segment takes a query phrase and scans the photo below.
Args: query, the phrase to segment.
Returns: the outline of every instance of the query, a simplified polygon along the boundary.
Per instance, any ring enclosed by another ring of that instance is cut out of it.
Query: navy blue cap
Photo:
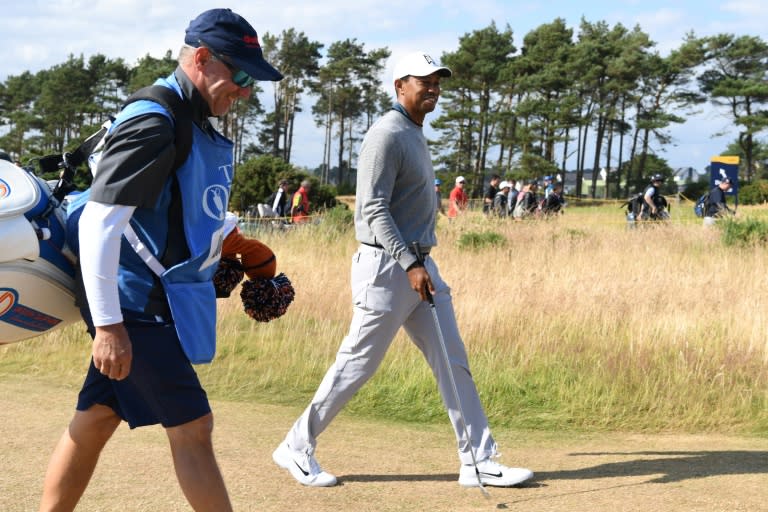
[[[206,11],[190,22],[186,30],[185,43],[196,48],[203,45],[231,60],[231,64],[242,70],[252,77],[257,80],[280,81],[284,76],[264,59],[257,34],[253,27],[243,18],[229,9],[220,8]]]

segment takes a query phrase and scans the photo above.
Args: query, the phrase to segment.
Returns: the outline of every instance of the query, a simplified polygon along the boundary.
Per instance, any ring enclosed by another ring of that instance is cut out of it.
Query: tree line
[[[679,46],[662,56],[643,29],[582,20],[576,32],[558,18],[527,33],[517,48],[510,25],[500,29],[495,23],[460,36],[457,51],[441,54],[441,61],[454,71],[453,77],[442,82],[441,114],[431,121],[438,136],[433,142],[436,171],[445,176],[465,175],[474,197],[482,193],[483,183],[491,173],[521,179],[576,170],[576,194],[595,196],[597,179],[589,179],[589,190],[583,190],[584,176],[608,168],[608,196],[626,197],[644,182],[649,170],[665,163],[659,155],[672,141],[669,129],[709,103],[732,124],[734,143],[726,150],[742,157],[742,176],[747,180],[764,177],[768,151],[760,137],[768,127],[768,45],[760,37],[723,34],[701,38],[689,32]],[[239,102],[220,122],[219,129],[235,143],[235,162],[241,164],[255,158],[269,157],[267,168],[287,169],[273,161],[276,157],[290,166],[296,140],[300,145],[303,135],[295,130],[296,118],[312,97],[311,115],[324,136],[323,155],[317,155],[318,168],[306,171],[320,182],[351,190],[359,142],[372,122],[392,105],[393,97],[389,79],[382,83],[381,74],[390,53],[388,47],[368,49],[357,39],[347,39],[325,46],[293,28],[262,37],[265,57],[284,73],[285,79],[273,85],[271,106],[265,107],[259,99],[264,92],[258,84],[249,100]],[[37,72],[8,77],[0,86],[0,148],[23,160],[72,149],[119,109],[124,99],[136,90],[173,71],[177,63],[170,49],[161,59],[146,55],[131,67],[121,58],[70,56],[67,61]],[[277,177],[268,174],[268,188],[275,185]],[[264,172],[254,172],[251,179],[264,179]],[[243,204],[259,198],[241,197]]]

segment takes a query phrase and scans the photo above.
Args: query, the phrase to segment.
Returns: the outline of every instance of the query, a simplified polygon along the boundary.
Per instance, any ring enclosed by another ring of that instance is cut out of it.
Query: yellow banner
[[[718,163],[730,165],[739,165],[739,156],[715,156],[711,158],[711,163]]]

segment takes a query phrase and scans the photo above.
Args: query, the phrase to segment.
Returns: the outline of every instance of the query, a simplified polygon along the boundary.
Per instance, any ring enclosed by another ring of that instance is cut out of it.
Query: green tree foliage
[[[45,122],[40,125],[39,149],[40,153],[60,153],[77,141],[82,127],[90,125],[86,122],[96,107],[94,102],[91,77],[82,57],[70,56],[66,62],[55,66],[43,74],[40,93],[35,102],[34,112]]]
[[[469,194],[477,198],[482,192],[489,151],[493,145],[494,134],[499,124],[503,103],[501,93],[503,71],[510,63],[516,48],[513,43],[512,29],[508,26],[501,33],[493,23],[484,29],[478,30],[460,37],[459,48],[456,52],[443,55],[442,62],[452,69],[454,76],[441,82],[443,107],[446,113],[439,117],[432,126],[444,133],[437,146],[447,152],[442,161],[455,174],[461,174],[469,177]]]
[[[768,180],[768,140],[762,141],[755,138],[752,143],[752,156],[753,162],[752,166],[753,170],[752,178],[758,180]],[[738,138],[733,142],[720,154],[726,156],[738,156],[741,162],[745,162],[746,158],[740,141]]]
[[[34,111],[35,100],[40,94],[40,81],[31,72],[25,72],[18,76],[10,76],[0,87],[0,123],[7,131],[0,139],[0,146],[16,158],[20,158],[29,151],[26,139],[28,134],[41,127],[42,122]]]
[[[661,174],[666,178],[661,188],[663,194],[672,194],[677,193],[677,186],[672,178],[674,171],[669,166],[665,160],[653,154],[645,155],[645,174],[634,177],[630,185],[633,190],[638,191],[644,190],[650,183],[650,177],[656,174]],[[638,166],[635,161],[629,159],[624,165],[630,167]],[[643,157],[640,155],[636,155],[635,160]]]
[[[171,50],[168,50],[163,58],[158,59],[147,54],[139,60],[136,66],[131,70],[127,92],[130,94],[146,86],[152,85],[158,78],[167,76],[174,71],[177,65],[177,60],[173,56]]]
[[[499,139],[501,146],[497,169],[501,169],[504,154],[513,155],[515,146],[520,148],[522,155],[518,162],[524,177],[533,177],[556,172],[554,150],[557,143],[564,143],[564,152],[568,151],[568,127],[574,125],[577,118],[574,109],[576,102],[572,86],[575,81],[575,69],[568,63],[572,61],[574,47],[572,30],[567,28],[563,19],[558,18],[553,23],[541,25],[524,36],[520,56],[505,71],[503,81],[514,86],[503,92],[512,104],[516,93],[519,99],[516,110],[519,121],[507,128],[510,120],[515,120],[514,116],[504,116],[502,133]],[[543,172],[542,161],[547,162],[548,172]]]
[[[763,204],[768,203],[768,180],[761,179],[745,185],[740,188],[738,197],[741,204],[751,205],[752,204]]]
[[[320,71],[317,79],[312,85],[313,93],[319,97],[312,109],[317,124],[325,129],[325,138],[321,182],[326,183],[333,181],[340,183],[345,183],[354,157],[354,143],[358,141],[355,125],[360,120],[366,120],[365,130],[369,125],[374,113],[383,112],[381,95],[373,92],[382,85],[379,76],[384,67],[384,60],[390,56],[389,49],[383,48],[366,51],[363,43],[359,43],[356,39],[348,39],[330,44],[327,55],[327,63]],[[338,178],[332,181],[330,176],[332,138],[337,136],[337,162]]]
[[[694,77],[694,70],[705,60],[701,41],[689,34],[681,47],[670,52],[669,56],[661,58],[657,53],[649,56],[646,67],[641,75],[641,86],[638,98],[636,117],[635,146],[640,137],[640,145],[638,166],[630,166],[627,183],[631,182],[632,170],[636,171],[638,176],[645,174],[651,174],[646,164],[647,155],[652,154],[650,145],[652,135],[662,145],[672,142],[665,130],[673,123],[683,123],[686,119],[680,115],[690,111],[691,107],[704,101],[704,98],[689,87]]]
[[[449,184],[458,173],[470,178],[469,193],[477,197],[490,173],[521,178],[576,171],[576,190],[582,195],[582,177],[609,168],[607,190],[611,196],[625,196],[645,186],[646,177],[665,164],[660,155],[673,141],[669,130],[707,99],[723,110],[738,129],[737,146],[732,153],[741,156],[743,181],[768,177],[765,141],[760,138],[768,126],[768,44],[759,37],[724,34],[700,39],[689,33],[681,43],[663,56],[639,25],[633,28],[582,19],[576,29],[568,27],[563,19],[557,18],[526,33],[518,52],[510,25],[501,29],[494,24],[460,36],[457,49],[441,57],[455,74],[443,81],[439,115],[429,119],[439,138],[432,142],[436,168]],[[259,176],[267,181],[252,190],[247,182],[239,192],[245,205],[274,188],[277,163],[264,164],[262,154],[290,163],[296,141],[307,135],[295,132],[295,122],[308,95],[313,95],[312,114],[325,139],[316,174],[318,181],[349,191],[354,185],[354,165],[362,135],[392,102],[392,84],[380,83],[385,61],[391,55],[387,48],[368,49],[355,38],[333,42],[327,48],[292,28],[263,37],[265,56],[284,72],[285,79],[272,85],[272,104],[261,105],[258,85],[249,99],[239,101],[219,122],[220,131],[235,142],[235,161],[249,171],[253,159],[272,171]],[[73,149],[108,116],[116,113],[127,95],[171,73],[178,64],[169,50],[161,59],[146,55],[130,67],[120,58],[72,56],[51,68],[8,77],[0,85],[0,147],[26,162],[35,157]],[[299,177],[299,172],[287,167],[279,170]],[[588,193],[595,195],[596,180]]]
[[[283,31],[277,38],[267,33],[263,37],[265,58],[284,74],[284,79],[274,85],[274,111],[269,114],[264,130],[260,133],[259,138],[263,148],[269,148],[269,153],[276,156],[281,156],[286,162],[290,162],[293,143],[294,127],[296,114],[301,111],[300,105],[302,94],[319,74],[322,44],[309,39],[304,33],[291,28]]]
[[[297,180],[298,173],[292,165],[286,162],[282,158],[270,155],[262,155],[245,161],[237,167],[232,186],[232,193],[230,199],[230,208],[242,212],[253,210],[257,204],[262,203],[276,189],[280,179],[286,179],[297,184],[292,189],[297,190],[300,179]]]
[[[749,181],[756,171],[755,162],[756,134],[768,129],[768,49],[768,43],[757,37],[745,36],[738,37],[731,34],[723,34],[705,39],[710,67],[699,76],[699,83],[702,91],[710,97],[713,104],[724,109],[739,128],[738,142],[743,156],[746,176]]]

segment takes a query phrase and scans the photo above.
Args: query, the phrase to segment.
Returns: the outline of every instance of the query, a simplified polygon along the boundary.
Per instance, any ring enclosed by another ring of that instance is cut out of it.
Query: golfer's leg
[[[407,301],[402,300],[403,294],[411,291],[407,286],[407,277],[392,258],[379,252],[364,249],[354,257],[361,258],[353,263],[352,286],[355,304],[353,316],[348,333],[342,342],[334,362],[325,375],[311,402],[286,437],[289,446],[296,451],[312,452],[316,444],[316,439],[327,427],[344,406],[373,375],[379,366],[397,331],[408,314]],[[364,283],[382,283],[375,287]]]
[[[388,316],[356,307],[348,335],[344,338],[334,362],[327,371],[310,404],[296,422],[286,438],[290,447],[298,451],[312,451],[316,445],[316,439],[355,394],[373,375],[380,364],[399,326],[389,321]]]
[[[101,451],[121,421],[111,408],[100,405],[95,405],[85,411],[77,411],[68,427],[60,439],[51,457],[45,477],[40,511],[73,511],[86,488],[95,468]]]
[[[224,482],[214,454],[212,443],[213,417],[211,413],[179,426],[167,428],[166,432],[169,439],[176,474],[180,485],[189,503],[195,511],[231,511],[232,508]]]
[[[459,333],[451,298],[450,290],[440,276],[436,266],[431,259],[427,259],[427,269],[436,289],[434,297],[440,328],[443,335],[459,397],[461,407],[477,460],[481,460],[496,454],[496,445],[490,431],[487,418],[479,398],[478,392],[470,371],[464,344]],[[459,458],[463,464],[472,464],[472,457],[462,423],[437,333],[433,315],[427,302],[417,307],[403,325],[406,331],[425,356],[437,381],[439,391],[455,432],[458,443]]]

